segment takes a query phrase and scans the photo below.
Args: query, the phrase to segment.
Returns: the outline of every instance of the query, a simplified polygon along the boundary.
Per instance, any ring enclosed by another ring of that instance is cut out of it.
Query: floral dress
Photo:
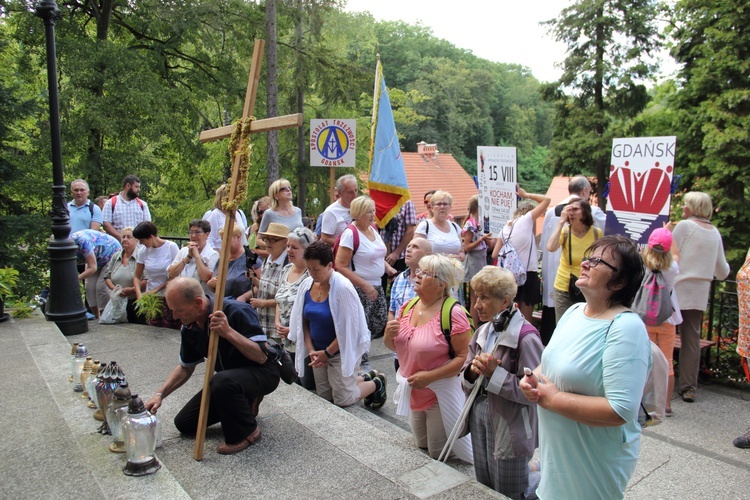
[[[750,251],[747,252],[745,263],[738,272],[736,277],[739,309],[739,325],[737,351],[743,357],[750,358]]]
[[[288,277],[294,265],[290,263],[284,269],[278,289],[276,293],[275,298],[279,312],[279,319],[282,326],[288,327],[290,323],[290,317],[293,305],[296,298],[297,292],[300,285],[305,278],[309,277],[309,273],[306,268],[304,272],[294,283],[288,283]],[[283,343],[289,352],[295,352],[295,345],[287,339],[283,339]]]

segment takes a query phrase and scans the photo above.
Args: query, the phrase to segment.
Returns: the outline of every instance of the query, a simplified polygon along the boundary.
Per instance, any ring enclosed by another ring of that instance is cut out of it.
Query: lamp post
[[[44,20],[45,28],[49,100],[52,162],[53,166],[53,200],[51,212],[52,222],[51,230],[54,237],[49,240],[47,248],[50,256],[50,292],[46,310],[47,320],[54,321],[64,335],[74,335],[88,332],[88,325],[85,309],[81,298],[75,254],[77,246],[69,237],[70,233],[69,216],[66,205],[66,189],[64,183],[61,147],[60,122],[57,87],[56,53],[54,28],[56,20],[61,19],[61,13],[54,0],[41,0],[36,8],[35,14]]]

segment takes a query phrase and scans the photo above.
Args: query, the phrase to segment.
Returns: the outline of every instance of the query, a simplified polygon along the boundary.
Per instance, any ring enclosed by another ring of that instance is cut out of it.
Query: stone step
[[[281,496],[285,498],[328,498],[367,497],[417,498],[446,497],[503,498],[459,470],[433,460],[415,446],[404,421],[381,416],[359,404],[347,409],[338,408],[299,386],[281,384],[275,392],[265,398],[258,417],[263,439],[250,449],[233,456],[218,455],[214,449],[223,441],[219,425],[208,428],[203,461],[193,460],[193,439],[179,435],[171,422],[175,414],[201,388],[203,377],[202,364],[184,386],[167,398],[159,412],[163,426],[164,446],[156,451],[163,468],[149,477],[133,478],[122,474],[125,456],[107,451],[111,438],[97,433],[98,425],[83,401],[66,380],[71,342],[84,341],[92,355],[106,362],[116,360],[125,372],[132,390],[146,398],[155,392],[177,363],[180,332],[135,325],[100,325],[90,321],[90,333],[64,338],[53,324],[40,317],[0,324],[0,338],[10,361],[1,365],[0,372],[6,401],[0,407],[0,423],[6,431],[2,448],[0,498],[75,498],[82,494],[118,498],[196,498]]]

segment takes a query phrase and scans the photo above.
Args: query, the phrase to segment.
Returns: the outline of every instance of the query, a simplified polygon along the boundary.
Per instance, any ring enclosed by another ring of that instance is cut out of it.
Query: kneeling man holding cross
[[[274,391],[280,382],[279,366],[268,358],[265,352],[266,336],[259,323],[256,312],[249,304],[230,300],[224,300],[222,311],[211,313],[214,304],[204,293],[200,283],[193,278],[179,277],[170,282],[166,290],[165,298],[175,318],[182,322],[180,356],[180,363],[172,372],[156,394],[145,405],[154,414],[162,404],[163,399],[180,387],[191,377],[197,365],[204,361],[208,354],[210,329],[216,331],[220,337],[216,359],[216,373],[210,380],[210,402],[207,426],[220,421],[225,440],[216,450],[221,454],[232,454],[242,451],[259,440],[261,435],[256,420],[259,405],[264,396]],[[202,391],[199,391],[175,417],[175,426],[183,434],[194,435],[197,431]]]

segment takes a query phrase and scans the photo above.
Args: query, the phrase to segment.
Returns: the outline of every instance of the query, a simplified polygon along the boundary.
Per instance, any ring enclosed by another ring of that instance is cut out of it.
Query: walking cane
[[[474,386],[466,401],[461,413],[454,426],[442,450],[438,460],[443,462],[447,461],[453,446],[459,435],[473,403],[485,378],[484,374],[480,374],[474,384]],[[499,345],[501,338],[501,333],[507,330],[509,324],[518,309],[514,308],[511,311],[507,310],[502,311],[493,317],[492,324],[493,328],[498,334],[493,346],[489,353],[494,356],[494,354]],[[499,328],[495,328],[496,325],[503,325]]]

